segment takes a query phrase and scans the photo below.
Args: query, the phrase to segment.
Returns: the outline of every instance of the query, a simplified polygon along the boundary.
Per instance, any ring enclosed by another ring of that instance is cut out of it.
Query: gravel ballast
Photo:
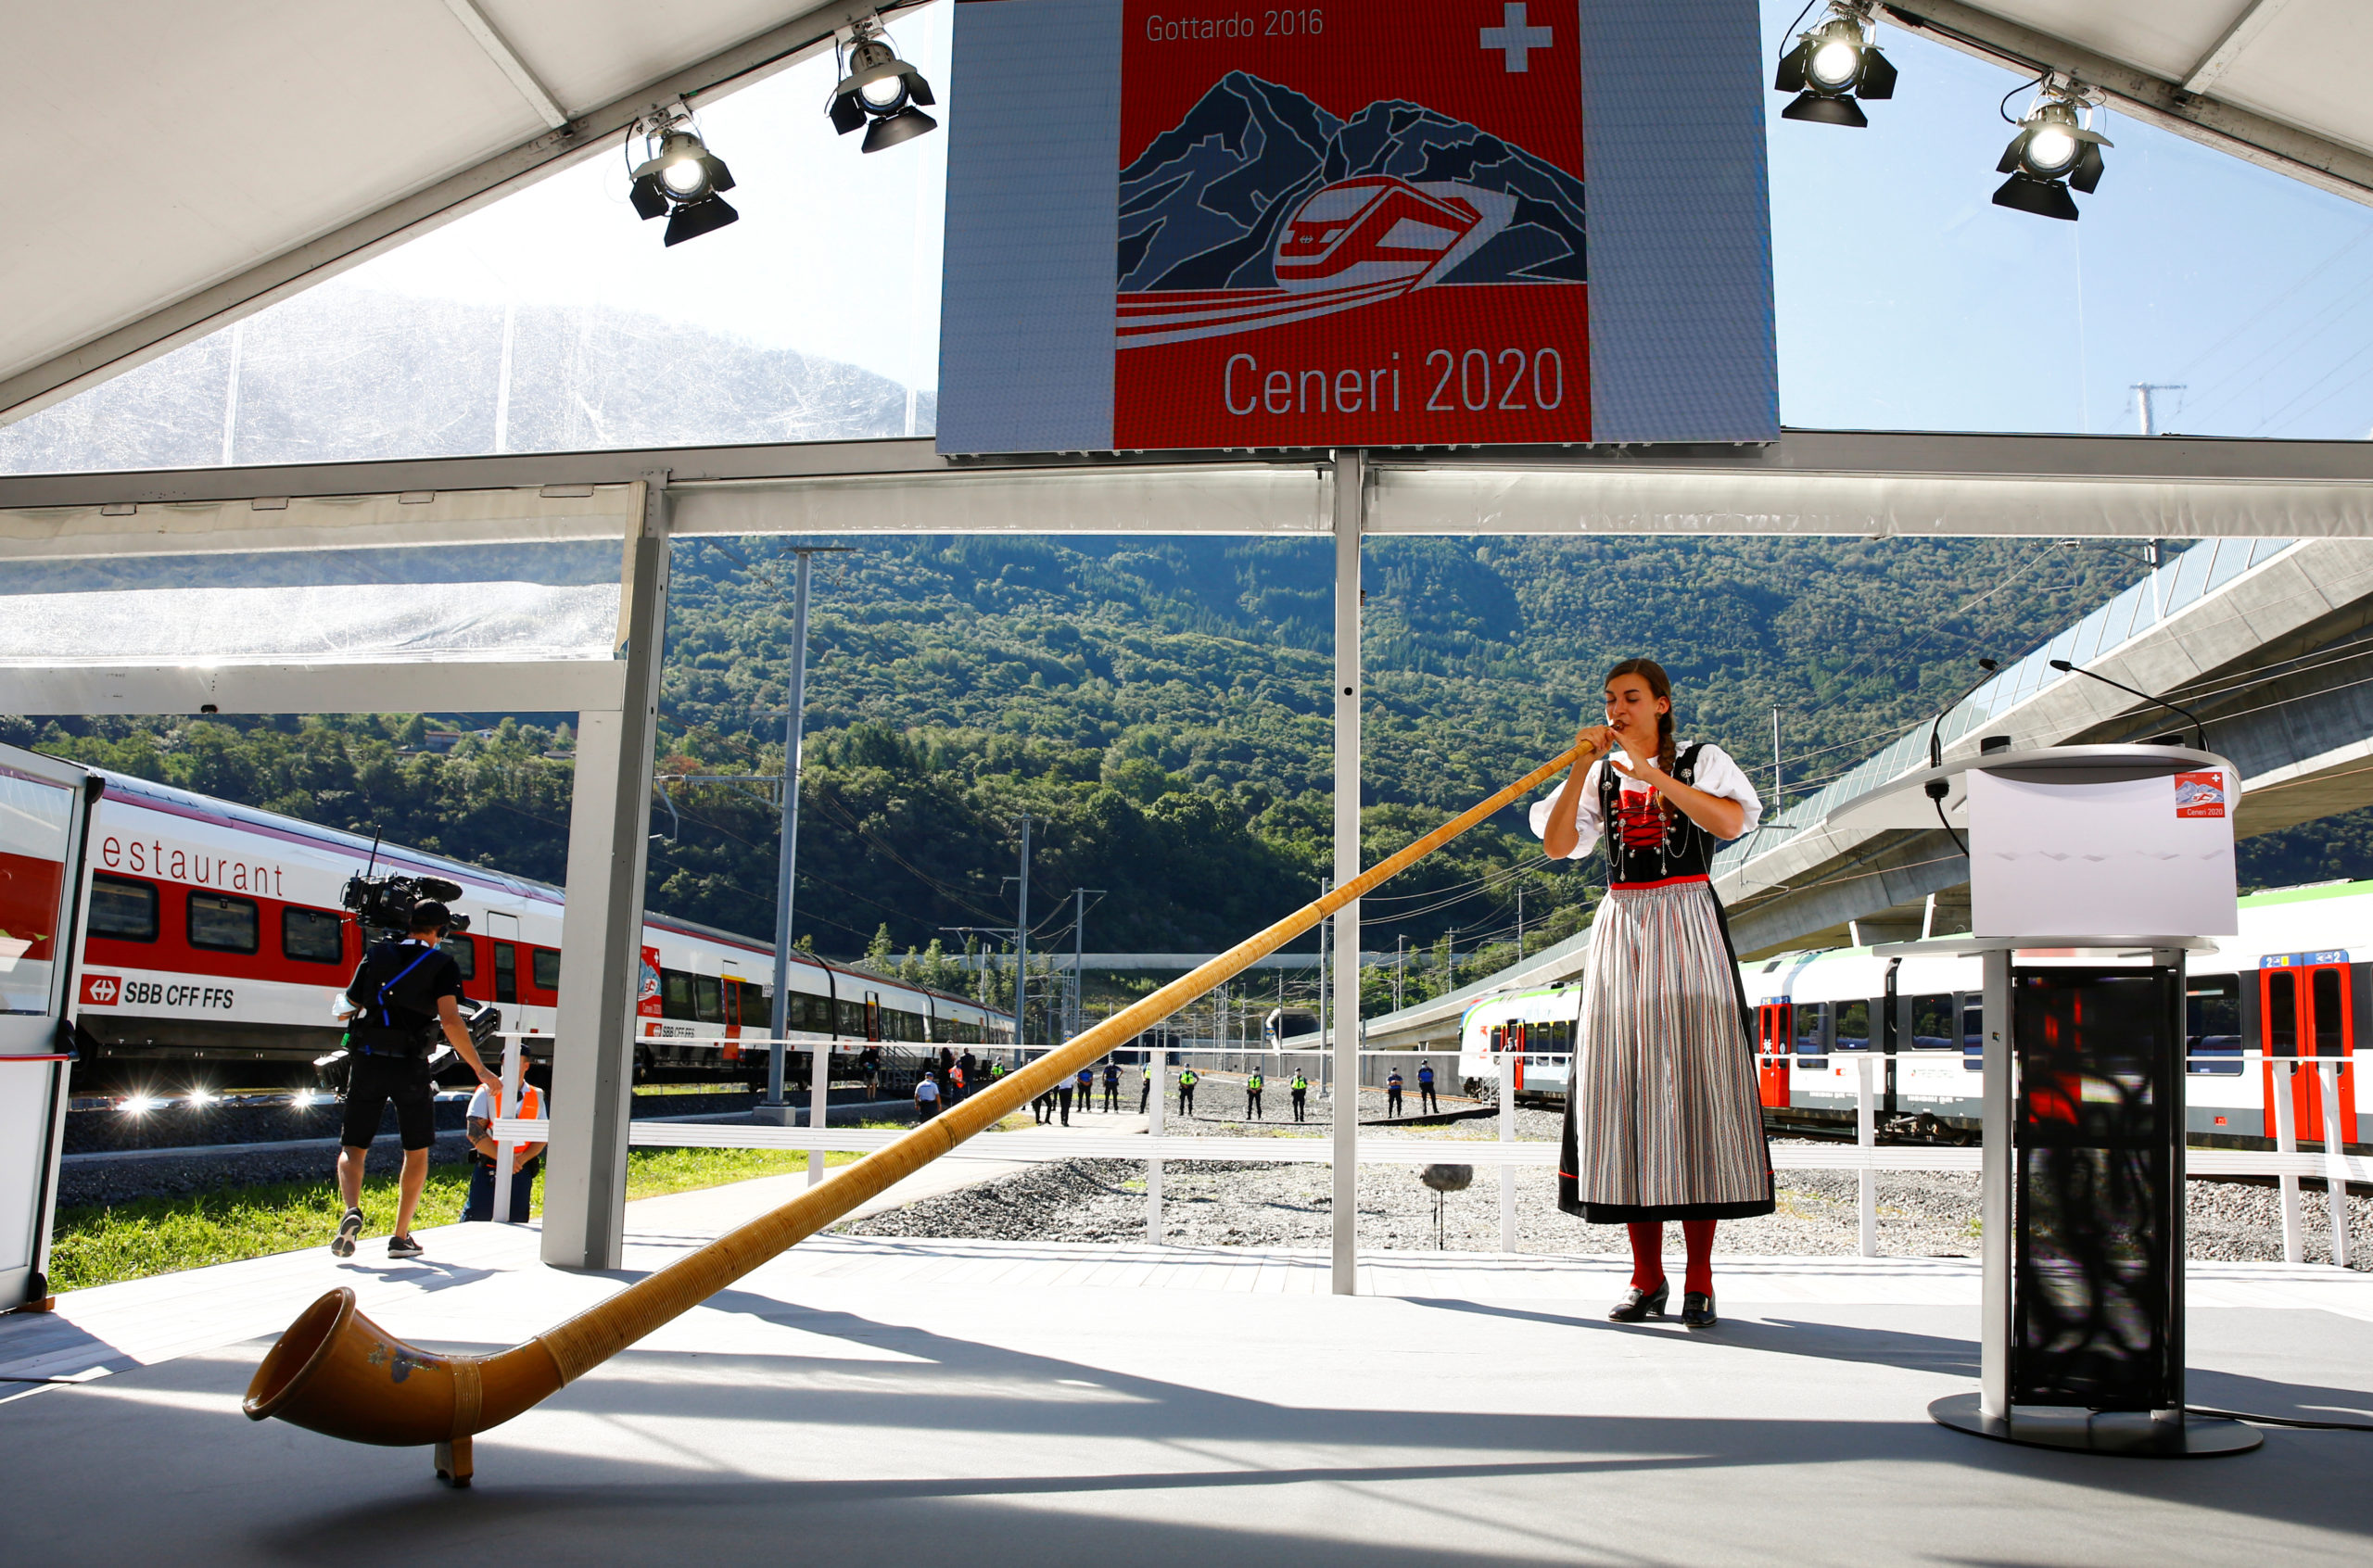
[[[1145,1166],[1137,1161],[1056,1161],[841,1226],[843,1233],[934,1239],[1145,1242]],[[1165,1240],[1174,1245],[1324,1247],[1332,1233],[1332,1172],[1325,1165],[1173,1161],[1163,1167]],[[1852,1171],[1780,1171],[1774,1215],[1722,1223],[1715,1250],[1736,1255],[1850,1255],[1859,1252],[1858,1179]],[[1890,1256],[1975,1257],[1979,1244],[1979,1180],[1973,1172],[1898,1172],[1878,1176],[1878,1247]],[[2280,1261],[2279,1195],[2273,1186],[2196,1180],[2188,1184],[2189,1256],[2212,1260]],[[1363,1166],[1357,1187],[1362,1246],[1385,1250],[1431,1250],[1435,1246],[1435,1197],[1411,1167]],[[1516,1172],[1516,1250],[1543,1254],[1620,1253],[1629,1246],[1621,1227],[1590,1225],[1555,1208],[1554,1171],[1534,1168]],[[1473,1186],[1443,1200],[1443,1246],[1453,1251],[1499,1251],[1498,1172],[1478,1167]],[[1237,1085],[1206,1075],[1193,1119],[1166,1116],[1163,1132],[1172,1136],[1239,1136],[1280,1130],[1277,1118],[1253,1124],[1211,1113],[1242,1111]],[[1497,1118],[1382,1122],[1383,1095],[1370,1091],[1361,1096],[1364,1133],[1489,1141],[1498,1136]],[[2305,1260],[2329,1261],[2329,1229],[2324,1194],[2310,1188],[2300,1195]],[[2373,1269],[2373,1196],[2348,1198],[2352,1266]],[[1561,1125],[1557,1112],[1519,1107],[1516,1132],[1521,1140],[1555,1139]],[[1291,1132],[1324,1137],[1331,1106],[1313,1094],[1310,1122]],[[1444,1096],[1445,1112],[1473,1107]],[[1286,1098],[1274,1088],[1263,1097],[1273,1107]],[[1094,1132],[1100,1116],[1076,1121]],[[1667,1245],[1679,1250],[1677,1225]]]

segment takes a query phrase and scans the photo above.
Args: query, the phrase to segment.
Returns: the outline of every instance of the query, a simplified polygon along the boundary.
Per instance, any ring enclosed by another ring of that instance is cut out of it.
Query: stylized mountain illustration
[[[1121,294],[1203,290],[1271,290],[1290,285],[1277,274],[1281,233],[1322,190],[1353,181],[1378,189],[1390,183],[1403,207],[1462,202],[1473,226],[1451,219],[1440,266],[1403,285],[1585,282],[1584,187],[1581,181],[1496,136],[1418,105],[1398,100],[1376,103],[1344,121],[1293,90],[1237,70],[1224,78],[1121,174],[1118,282]]]

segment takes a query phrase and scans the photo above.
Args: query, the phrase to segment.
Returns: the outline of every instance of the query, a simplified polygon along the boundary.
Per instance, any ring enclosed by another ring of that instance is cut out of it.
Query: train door
[[[1758,1007],[1758,1043],[1759,1102],[1765,1107],[1785,1109],[1789,1105],[1789,1068],[1793,1046],[1792,1008],[1786,1002],[1764,1004]]]
[[[0,762],[0,1309],[47,1297],[46,1270],[70,1061],[66,1046],[74,1003],[69,993],[77,950],[89,776],[79,768],[9,747]],[[115,980],[102,975],[85,988],[91,1003],[114,1000]]]
[[[2260,971],[2262,1046],[2266,1057],[2337,1057],[2340,1061],[2338,1093],[2341,1113],[2340,1142],[2357,1142],[2353,1061],[2354,1022],[2350,1008],[2352,979],[2343,956],[2333,962],[2266,968]],[[2296,1136],[2303,1141],[2321,1143],[2326,1139],[2319,1069],[2301,1068],[2292,1069],[2291,1088]],[[2262,1069],[2266,1137],[2275,1134],[2275,1077],[2271,1063]]]

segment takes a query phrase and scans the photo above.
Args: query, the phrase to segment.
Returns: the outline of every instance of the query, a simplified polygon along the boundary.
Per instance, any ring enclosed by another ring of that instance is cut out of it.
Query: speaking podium
[[[2184,1351],[2186,952],[2238,929],[2231,811],[2238,777],[2231,764],[2207,752],[2158,744],[2087,745],[2013,752],[1997,737],[1978,754],[1900,778],[1832,814],[1834,826],[1950,828],[1965,833],[1971,868],[1972,935],[1874,947],[1878,956],[1946,954],[1983,957],[1983,1327],[1980,1390],[1935,1400],[1929,1412],[1944,1425],[2000,1441],[2138,1456],[2187,1457],[2244,1451],[2263,1442],[2252,1427],[2186,1413]]]

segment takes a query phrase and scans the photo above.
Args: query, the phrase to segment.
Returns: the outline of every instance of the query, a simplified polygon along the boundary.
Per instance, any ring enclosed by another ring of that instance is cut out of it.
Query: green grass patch
[[[322,1181],[230,1187],[209,1193],[61,1208],[57,1213],[51,1261],[52,1288],[60,1292],[326,1245],[342,1215],[336,1189],[326,1173]],[[653,1148],[628,1152],[628,1199],[705,1188],[806,1169],[806,1151],[720,1148]],[[468,1169],[458,1165],[432,1165],[414,1221],[423,1228],[457,1221],[467,1195]],[[366,1177],[362,1198],[366,1239],[361,1257],[383,1248],[399,1208],[396,1177]],[[828,1167],[848,1164],[859,1156],[835,1151],[827,1156]],[[543,1182],[538,1177],[530,1210],[540,1216]]]

